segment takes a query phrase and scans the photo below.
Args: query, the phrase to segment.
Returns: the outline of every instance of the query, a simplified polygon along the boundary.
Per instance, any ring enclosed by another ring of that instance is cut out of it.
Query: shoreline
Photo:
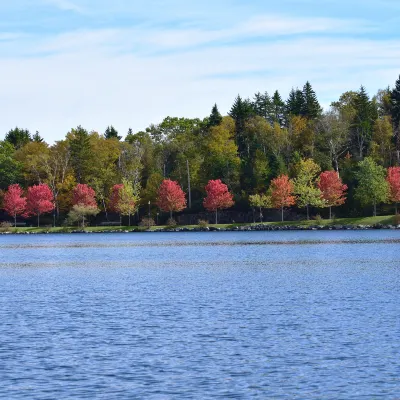
[[[326,231],[339,230],[400,230],[400,225],[378,223],[370,225],[364,224],[332,224],[318,225],[314,224],[302,225],[290,224],[286,225],[258,224],[235,226],[215,227],[217,226],[199,227],[178,227],[170,228],[166,227],[160,228],[154,227],[150,230],[146,229],[131,228],[109,229],[94,229],[89,227],[86,229],[44,228],[32,228],[32,231],[26,230],[30,228],[10,228],[10,231],[0,232],[0,235],[37,235],[60,234],[105,234],[128,233],[155,233],[200,232],[246,232],[263,231],[267,232],[284,231],[317,231],[322,230]]]

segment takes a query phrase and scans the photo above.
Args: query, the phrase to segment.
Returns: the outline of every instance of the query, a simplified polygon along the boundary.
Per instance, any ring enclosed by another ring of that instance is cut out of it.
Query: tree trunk
[[[332,220],[332,208],[333,207],[329,206],[329,219]]]
[[[130,228],[131,224],[131,213],[129,213],[128,216],[128,225]]]
[[[16,214],[14,214],[14,226],[16,229]]]
[[[262,224],[263,220],[262,209],[260,206],[260,221]]]
[[[218,222],[218,209],[216,209],[215,212],[215,223],[217,226]]]
[[[307,211],[307,220],[309,220],[309,206],[307,203],[306,207]]]
[[[399,203],[395,202],[395,215],[399,214],[398,213],[398,204]]]
[[[281,210],[281,222],[285,221],[284,220],[284,208],[282,205]]]
[[[374,207],[373,216],[376,217],[377,215],[377,214],[376,199],[375,201],[374,199]]]
[[[172,210],[170,210],[170,219],[172,219]]]
[[[109,220],[108,215],[107,207],[106,206],[104,197],[102,197],[103,208],[105,213],[106,218],[107,222]]]
[[[37,218],[37,227],[40,227],[40,213],[38,213]]]
[[[255,225],[256,220],[255,222],[255,212],[254,207],[252,208],[253,214],[253,222]]]

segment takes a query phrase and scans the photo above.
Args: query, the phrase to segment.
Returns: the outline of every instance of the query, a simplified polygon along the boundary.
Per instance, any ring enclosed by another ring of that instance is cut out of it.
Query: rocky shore
[[[254,225],[226,227],[223,228],[211,226],[207,227],[182,227],[164,228],[149,230],[138,229],[124,230],[115,229],[111,230],[98,230],[94,231],[86,230],[63,230],[55,231],[42,229],[44,231],[15,231],[11,230],[4,232],[0,232],[0,235],[27,235],[50,234],[77,234],[122,233],[131,233],[144,232],[148,233],[155,232],[237,232],[260,231],[306,231],[329,230],[376,230],[380,229],[391,230],[400,230],[400,225],[381,224],[367,225],[283,225],[271,225],[258,224]]]

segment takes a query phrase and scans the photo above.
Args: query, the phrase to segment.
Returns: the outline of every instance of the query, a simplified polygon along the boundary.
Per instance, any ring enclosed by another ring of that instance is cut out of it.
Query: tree
[[[368,205],[373,205],[373,216],[377,216],[377,204],[388,200],[389,194],[389,185],[386,179],[386,172],[384,168],[376,164],[370,157],[367,157],[358,163],[358,170],[356,174],[356,177],[358,181],[358,185],[356,189],[355,196],[363,206]]]
[[[284,208],[289,207],[295,204],[295,197],[293,197],[294,187],[292,182],[287,175],[281,175],[271,181],[270,189],[271,195],[271,201],[272,205],[276,208],[281,209],[281,219],[283,223],[284,217]]]
[[[8,132],[5,137],[5,140],[13,145],[15,149],[18,149],[22,147],[28,143],[32,140],[30,132],[26,129],[21,129],[17,127]]]
[[[234,205],[233,196],[229,191],[227,186],[222,181],[218,179],[219,180],[210,180],[205,188],[207,195],[203,202],[203,206],[209,211],[215,211],[215,223],[218,224],[218,209],[224,209],[232,207]]]
[[[40,135],[39,131],[36,131],[34,135],[32,137],[32,141],[36,142],[40,142],[40,143],[44,141],[44,140]]]
[[[186,201],[185,194],[180,186],[178,182],[167,179],[161,183],[158,191],[157,204],[160,209],[165,212],[170,212],[170,218],[172,218],[172,213],[181,211],[186,208]]]
[[[131,226],[131,217],[135,212],[140,199],[139,194],[141,188],[134,188],[133,184],[124,179],[122,184],[114,185],[112,190],[111,203],[113,209],[121,215],[128,216],[128,225]]]
[[[391,93],[390,100],[391,98],[391,115],[394,127],[396,143],[397,162],[400,163],[400,75],[395,84],[395,86]]]
[[[346,199],[346,195],[345,193],[348,187],[342,181],[337,172],[333,171],[326,171],[322,172],[318,180],[318,187],[322,193],[322,197],[325,201],[325,205],[329,208],[329,219],[332,219],[332,215],[331,210],[333,206],[338,206],[344,204]]]
[[[118,135],[118,131],[111,125],[112,126],[108,126],[104,134],[104,138],[107,139],[115,138],[121,141],[122,137]]]
[[[21,165],[15,158],[15,150],[12,144],[6,141],[0,141],[0,189],[6,189],[10,185],[20,181],[20,175]]]
[[[44,184],[38,184],[40,185],[35,185],[28,188],[27,199],[27,205],[26,209],[27,211],[26,215],[33,215],[37,216],[37,226],[40,227],[40,215],[51,212],[54,208],[54,198],[51,190],[48,185]]]
[[[16,228],[16,219],[18,215],[22,215],[25,213],[27,200],[23,195],[23,191],[21,187],[17,184],[13,184],[8,187],[8,189],[4,195],[3,202],[3,208],[8,214],[14,218],[14,225]]]
[[[307,219],[309,219],[309,206],[320,207],[324,207],[325,202],[322,198],[322,194],[320,190],[316,185],[316,178],[321,169],[312,159],[302,159],[297,167],[297,175],[294,181],[294,191],[296,195],[296,201],[299,207],[305,207],[307,211]]]
[[[71,157],[71,164],[74,170],[77,182],[82,183],[87,182],[88,172],[91,166],[91,162],[94,155],[91,150],[90,140],[88,132],[79,125],[76,129],[72,129],[71,131],[67,136],[69,142]]]
[[[82,229],[85,225],[85,217],[92,215],[97,215],[99,211],[97,205],[96,198],[96,193],[91,187],[86,184],[78,184],[73,191],[73,206],[72,210],[69,214],[70,219],[73,220],[76,218],[79,220],[82,220]]]
[[[303,93],[302,91],[304,101],[303,102],[303,106],[301,111],[302,115],[309,119],[316,119],[322,114],[322,109],[317,99],[316,94],[311,85],[310,82],[307,81],[303,88]]]
[[[208,126],[210,127],[217,126],[222,122],[222,117],[218,109],[217,104],[215,104],[212,109],[211,114],[209,118]]]
[[[262,208],[265,208],[270,207],[271,203],[271,198],[269,195],[265,194],[257,194],[253,195],[249,195],[249,202],[252,207],[257,207],[259,208],[259,212],[260,222],[263,222],[263,219]]]
[[[400,203],[400,167],[390,167],[389,169],[388,167],[387,177],[387,181],[389,185],[389,199],[390,201],[395,203],[395,212],[397,215],[397,205],[399,201]]]

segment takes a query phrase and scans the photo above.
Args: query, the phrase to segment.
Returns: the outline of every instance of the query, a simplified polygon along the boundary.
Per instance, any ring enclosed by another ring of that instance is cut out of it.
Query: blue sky
[[[372,95],[380,88],[392,86],[400,73],[400,2],[396,0],[350,0],[346,1],[282,0],[278,2],[226,0],[211,1],[153,0],[144,1],[124,0],[15,0],[1,5],[0,24],[0,72],[1,76],[0,107],[0,139],[12,127],[18,126],[39,132],[50,142],[63,138],[70,129],[80,124],[89,130],[104,132],[106,126],[112,124],[124,135],[130,126],[137,131],[168,116],[205,117],[216,101],[222,113],[227,113],[236,95],[251,96],[258,91],[273,91],[277,88],[285,99],[292,87],[302,86],[307,79],[311,82],[325,108],[345,90],[357,90],[362,83]]]

